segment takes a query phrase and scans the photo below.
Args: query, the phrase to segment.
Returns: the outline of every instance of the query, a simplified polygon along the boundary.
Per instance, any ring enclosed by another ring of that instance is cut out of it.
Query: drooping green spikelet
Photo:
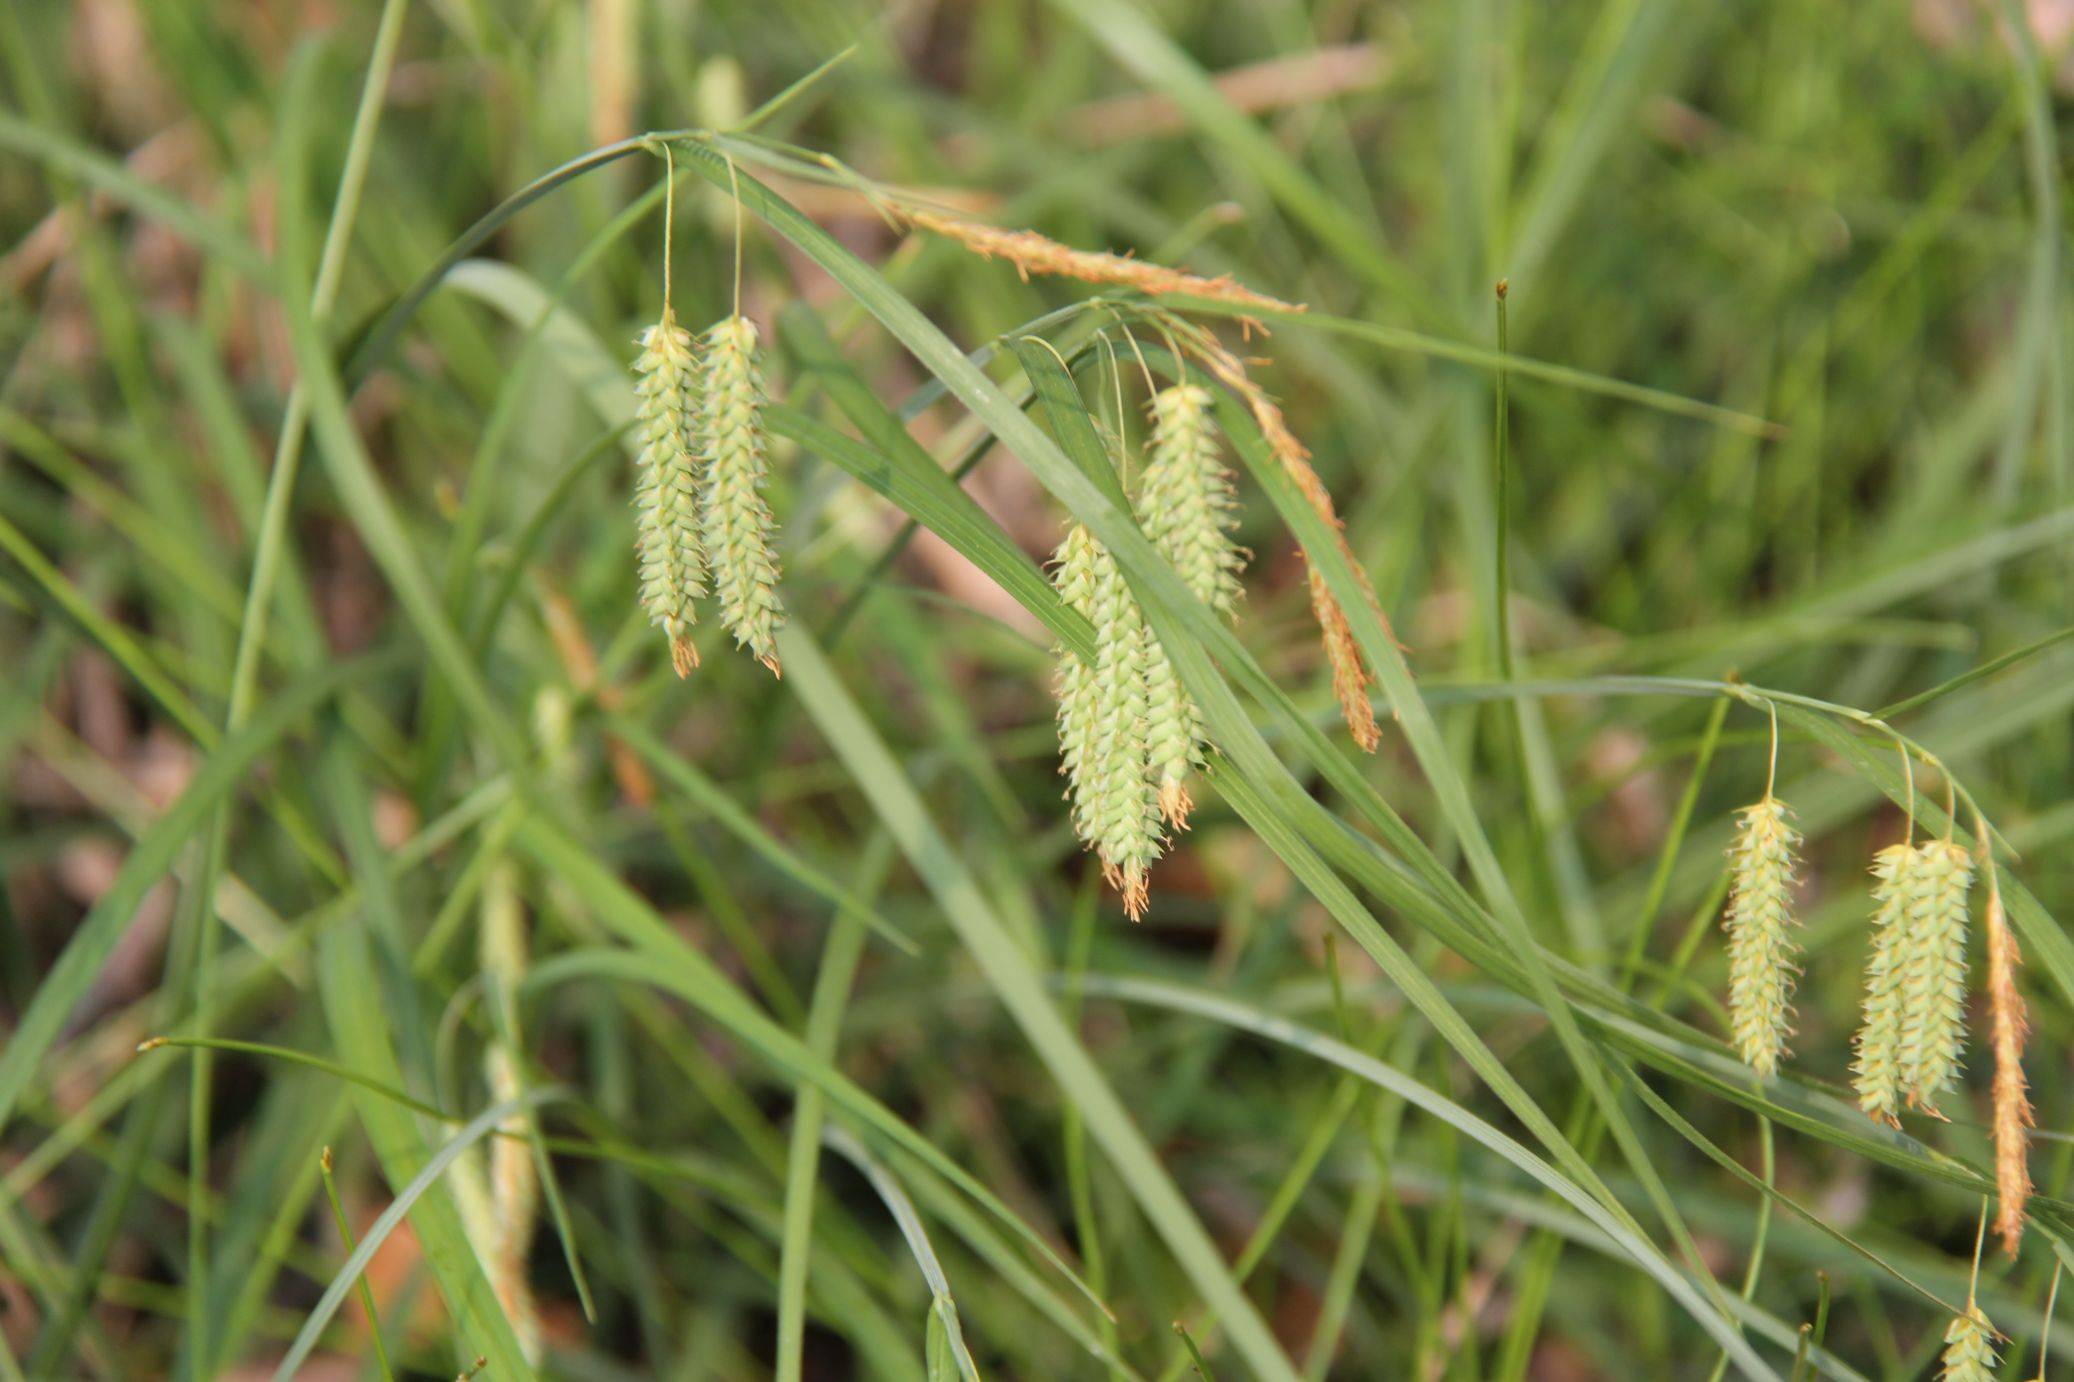
[[[1735,887],[1726,922],[1730,962],[1729,1006],[1732,1036],[1740,1057],[1762,1076],[1775,1075],[1790,1027],[1797,947],[1790,936],[1794,849],[1799,837],[1788,822],[1785,804],[1770,796],[1742,811],[1738,831],[1730,852]]]
[[[682,677],[697,666],[698,658],[688,630],[696,621],[695,601],[706,593],[706,566],[697,517],[697,470],[693,443],[694,359],[690,334],[678,325],[667,304],[658,323],[639,338],[643,349],[635,364],[643,437],[636,496],[641,601],[652,623],[668,637],[674,670]]]
[[[1200,601],[1222,613],[1231,614],[1242,593],[1239,577],[1246,555],[1231,539],[1237,524],[1237,501],[1232,474],[1220,458],[1216,431],[1210,415],[1212,400],[1207,388],[1183,384],[1159,391],[1149,405],[1152,427],[1147,460],[1136,506],[1147,534]]]
[[[1147,870],[1160,853],[1163,841],[1148,738],[1147,670],[1152,640],[1143,617],[1114,559],[1077,525],[1061,547],[1054,578],[1063,599],[1086,616],[1095,629],[1097,656],[1091,667],[1064,650],[1059,685],[1062,770],[1068,775],[1076,833],[1096,852],[1108,880],[1122,896],[1127,914],[1135,921],[1147,903]]]
[[[1158,638],[1148,632],[1146,681],[1148,758],[1158,809],[1169,825],[1183,829],[1193,804],[1185,783],[1191,768],[1201,763],[1203,734],[1200,711],[1184,687]]]
[[[760,491],[766,474],[762,375],[757,359],[757,330],[747,318],[732,315],[713,325],[702,338],[701,455],[705,465],[700,500],[702,531],[724,623],[736,640],[775,673],[780,671],[774,638],[785,619],[777,590],[778,564],[771,547],[775,521]]]
[[[1093,669],[1072,649],[1061,646],[1057,651],[1057,726],[1061,752],[1060,773],[1068,778],[1069,813],[1077,835],[1086,843],[1093,844],[1092,777],[1082,769],[1088,760],[1094,720]],[[1074,523],[1055,553],[1051,579],[1063,603],[1083,615],[1092,618],[1097,571],[1097,546],[1085,526]]]
[[[1871,951],[1867,964],[1863,1019],[1856,1041],[1855,1084],[1862,1109],[1877,1120],[1898,1126],[1902,1088],[1899,1054],[1903,1001],[1904,875],[1911,867],[1916,851],[1913,845],[1897,844],[1880,851],[1873,864],[1875,910]]]
[[[1241,593],[1238,577],[1245,557],[1230,538],[1237,521],[1233,479],[1219,458],[1209,391],[1197,385],[1177,385],[1154,394],[1149,406],[1152,428],[1148,460],[1134,507],[1148,536],[1197,597],[1213,609],[1229,614]],[[1192,806],[1185,784],[1191,768],[1202,761],[1203,729],[1200,713],[1155,637],[1150,644],[1147,686],[1151,763],[1160,811],[1171,825],[1182,827]]]
[[[1941,1361],[1941,1382],[1994,1382],[1997,1358],[1993,1344],[1995,1334],[1989,1319],[1977,1305],[1970,1305],[1966,1312],[1954,1317],[1944,1336],[1946,1345]]]
[[[1935,1116],[1935,1096],[1954,1083],[1965,1041],[1964,1019],[1968,917],[1967,898],[1972,876],[1972,857],[1952,841],[1933,841],[1918,848],[1903,879],[1902,1008],[1899,1037],[1899,1077],[1906,1102]]]

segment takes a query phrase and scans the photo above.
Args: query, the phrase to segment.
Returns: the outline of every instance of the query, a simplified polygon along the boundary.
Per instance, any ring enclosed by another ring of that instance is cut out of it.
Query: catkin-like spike
[[[1194,804],[1186,786],[1189,771],[1203,761],[1203,730],[1200,711],[1179,678],[1171,660],[1155,635],[1148,633],[1146,679],[1148,767],[1161,816],[1176,829],[1184,828]]]
[[[1216,434],[1209,415],[1211,395],[1197,385],[1178,385],[1155,394],[1149,406],[1152,424],[1149,454],[1135,506],[1146,534],[1196,597],[1218,612],[1230,614],[1242,592],[1238,578],[1245,555],[1231,540],[1237,504],[1232,475],[1219,459]],[[1174,827],[1183,827],[1192,805],[1185,784],[1190,768],[1202,761],[1203,728],[1199,709],[1181,685],[1169,658],[1153,639],[1147,680],[1152,768],[1161,812]]]
[[[911,224],[956,241],[983,257],[1008,259],[1026,281],[1033,274],[1072,278],[1088,282],[1127,286],[1151,295],[1172,294],[1192,296],[1276,311],[1301,312],[1306,308],[1253,291],[1226,276],[1206,278],[1128,257],[1073,249],[1030,230],[1010,230],[961,217],[946,216],[920,208],[902,208],[899,213]]]
[[[697,666],[698,656],[688,632],[696,620],[695,601],[706,593],[705,560],[697,518],[697,470],[693,448],[694,358],[690,333],[678,326],[667,304],[658,323],[640,336],[642,351],[635,364],[643,438],[636,498],[641,601],[652,623],[668,637],[674,669],[681,678]]]
[[[2022,962],[2017,943],[2007,924],[1998,887],[1991,868],[1986,913],[1989,994],[1995,1067],[1993,1079],[1993,1121],[1997,1176],[1996,1230],[2006,1253],[2014,1258],[2020,1245],[2032,1184],[2028,1169],[2027,1132],[2034,1120],[2021,1059],[2029,1026],[2025,1003],[2017,986],[2016,973]]]
[[[1197,598],[1217,612],[1231,614],[1242,592],[1239,580],[1246,554],[1231,540],[1238,523],[1234,478],[1220,458],[1209,390],[1186,383],[1157,392],[1149,404],[1151,435],[1136,507],[1147,535]]]
[[[1994,1344],[1995,1332],[1988,1318],[1977,1305],[1969,1305],[1965,1313],[1955,1316],[1948,1327],[1944,1337],[1946,1345],[1941,1361],[1940,1382],[1994,1382],[1997,1359]]]
[[[1726,923],[1730,960],[1729,1005],[1732,1035],[1740,1057],[1762,1076],[1774,1075],[1791,1029],[1791,1007],[1797,946],[1790,937],[1794,847],[1800,838],[1788,822],[1785,804],[1770,796],[1742,811],[1738,832],[1730,851],[1735,886]]]
[[[1216,377],[1245,402],[1271,452],[1302,493],[1308,504],[1332,533],[1368,605],[1388,635],[1390,629],[1363,568],[1349,548],[1331,497],[1311,464],[1311,454],[1290,429],[1279,406],[1252,379],[1240,359],[1206,334],[1190,337],[1192,351]],[[1375,752],[1382,738],[1368,697],[1376,675],[1364,658],[1345,611],[1321,571],[1307,561],[1309,595],[1342,714],[1357,745],[1366,752]]]
[[[1936,1117],[1935,1097],[1954,1083],[1965,1041],[1964,1016],[1966,974],[1967,896],[1972,874],[1972,857],[1954,842],[1939,840],[1919,847],[1902,881],[1904,919],[1902,996],[1898,1064],[1905,1100]]]
[[[1074,650],[1061,646],[1057,652],[1058,671],[1055,685],[1058,704],[1057,726],[1061,752],[1060,773],[1067,777],[1071,820],[1077,835],[1086,843],[1093,844],[1092,777],[1083,768],[1088,762],[1094,722],[1093,670]],[[1075,522],[1055,553],[1052,574],[1053,585],[1065,605],[1091,619],[1098,571],[1096,542],[1085,526]]]
[[[1909,868],[1918,850],[1911,844],[1889,845],[1877,855],[1873,866],[1875,910],[1872,945],[1867,967],[1862,1024],[1856,1040],[1855,1084],[1862,1109],[1875,1119],[1898,1127],[1902,1086],[1899,1063],[1899,1042],[1902,1013],[1903,875]]]
[[[734,314],[713,325],[703,337],[700,441],[705,479],[699,496],[702,531],[724,623],[736,639],[775,674],[780,672],[774,634],[785,620],[777,590],[778,564],[771,547],[775,521],[760,491],[766,475],[762,377],[757,358],[757,330],[750,320]]]
[[[1114,559],[1078,527],[1064,542],[1055,576],[1063,598],[1086,615],[1096,631],[1097,658],[1089,667],[1068,651],[1061,655],[1067,666],[1060,679],[1062,769],[1069,777],[1075,829],[1097,855],[1106,877],[1121,895],[1128,915],[1136,921],[1147,904],[1147,872],[1163,846],[1157,795],[1151,770],[1148,731],[1147,671],[1153,639]]]

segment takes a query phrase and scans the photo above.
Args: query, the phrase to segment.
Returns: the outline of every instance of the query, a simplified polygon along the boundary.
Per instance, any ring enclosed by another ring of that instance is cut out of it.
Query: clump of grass
[[[706,558],[699,531],[697,468],[693,435],[694,397],[694,357],[690,333],[678,325],[667,302],[658,323],[643,333],[635,367],[643,431],[636,495],[641,602],[651,622],[667,636],[673,666],[681,678],[698,666],[698,655],[689,631],[696,622],[695,601],[706,593]]]
[[[1789,823],[1785,804],[1769,794],[1760,802],[1743,810],[1731,851],[1733,894],[1725,926],[1729,939],[1730,971],[1729,1004],[1731,1034],[1740,1057],[1762,1076],[1775,1075],[1790,1031],[1797,946],[1789,933],[1795,924],[1791,908],[1795,848],[1800,838]]]
[[[701,526],[723,622],[738,642],[776,675],[781,671],[774,638],[785,617],[777,589],[778,563],[772,548],[775,520],[761,492],[767,472],[763,421],[764,386],[757,351],[759,334],[751,320],[733,313],[704,332],[699,439],[704,470],[700,499]]]
[[[1158,793],[1153,773],[1148,676],[1155,644],[1117,563],[1081,525],[1075,524],[1059,547],[1053,577],[1061,598],[1087,618],[1096,631],[1096,660],[1090,666],[1069,649],[1061,649],[1058,684],[1061,769],[1068,777],[1075,833],[1097,854],[1107,880],[1120,894],[1127,914],[1135,921],[1142,916],[1148,901],[1148,871],[1164,844]]]

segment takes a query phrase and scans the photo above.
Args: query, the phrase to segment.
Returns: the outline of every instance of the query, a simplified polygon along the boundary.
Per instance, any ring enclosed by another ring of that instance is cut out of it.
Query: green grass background
[[[2068,450],[2064,198],[2052,7],[1441,3],[526,3],[29,3],[0,14],[0,1379],[320,1376],[533,1377],[439,1171],[497,1124],[482,1051],[515,1048],[550,1194],[529,1263],[552,1377],[1492,1377],[1923,1376],[1967,1292],[1989,1156],[1984,1044],[1945,1122],[1875,1130],[1846,1088],[1873,850],[1946,821],[1947,781],[1852,713],[1887,715],[1994,824],[2033,1017],[2035,1227],[2015,1262],[1989,1248],[1976,1291],[2029,1378],[2067,1234],[2074,809],[2074,507]],[[1235,629],[1189,601],[1103,484],[1101,428],[1138,440],[1139,365],[1172,367],[1142,309],[901,232],[853,191],[865,178],[1086,246],[1195,267],[1310,306],[1245,345],[1335,494],[1387,629],[1237,410],[1226,411],[1253,561]],[[678,143],[673,298],[694,328],[730,309],[741,193],[741,306],[765,329],[789,627],[776,682],[702,625],[703,668],[681,683],[635,605],[626,362],[662,302],[661,160],[618,143],[644,131],[723,131]],[[1225,750],[1133,927],[1072,839],[1053,766],[1051,647],[1089,637],[1038,571],[1070,512],[1115,550]],[[1807,833],[1797,1053],[1784,1079],[1758,1088],[1724,1055],[1719,912],[1731,811],[1762,793],[1776,704],[1779,789]],[[1359,755],[1338,723],[1307,607],[1305,549],[1340,590],[1379,679],[1382,750]],[[482,909],[513,888],[534,955],[515,988],[478,957]],[[337,1232],[318,1169],[326,1145],[354,1241]],[[132,1049],[154,1033],[252,1046]]]

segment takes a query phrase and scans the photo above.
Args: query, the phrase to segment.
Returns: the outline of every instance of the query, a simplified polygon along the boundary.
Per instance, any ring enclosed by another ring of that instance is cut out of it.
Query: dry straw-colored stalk
[[[641,601],[651,620],[667,636],[674,668],[681,678],[698,665],[698,656],[689,631],[696,622],[695,601],[705,594],[705,556],[698,527],[697,468],[694,458],[694,358],[690,333],[677,325],[671,308],[666,304],[658,324],[642,334],[636,368],[643,436],[636,495]]]
[[[2023,958],[2007,922],[1993,864],[1988,865],[1989,894],[1985,912],[1988,961],[1988,990],[1995,1069],[1993,1079],[1993,1126],[1997,1179],[1996,1231],[2006,1253],[2014,1258],[2019,1249],[2032,1187],[2028,1164],[2028,1130],[2035,1122],[2022,1063],[2029,1023],[2025,1003],[2017,985],[2016,974]]]
[[[1135,508],[1148,537],[1198,599],[1217,612],[1230,615],[1242,593],[1239,578],[1246,555],[1232,540],[1238,506],[1233,478],[1220,457],[1208,390],[1186,383],[1161,390],[1150,399],[1151,435]],[[1192,805],[1185,783],[1192,767],[1202,762],[1204,737],[1200,711],[1179,681],[1169,658],[1154,638],[1149,649],[1148,695],[1152,767],[1161,814],[1176,828],[1184,827]]]
[[[764,397],[755,324],[737,314],[722,319],[704,334],[699,439],[704,472],[699,498],[702,533],[723,621],[737,641],[775,674],[781,672],[774,637],[785,618],[777,591],[778,563],[771,546],[776,522],[761,492],[767,472],[762,411]]]
[[[1068,777],[1074,829],[1099,858],[1106,878],[1121,896],[1128,916],[1140,919],[1148,901],[1148,871],[1165,844],[1152,766],[1147,675],[1154,640],[1114,558],[1077,523],[1060,546],[1053,577],[1062,600],[1086,616],[1096,631],[1096,660],[1089,666],[1069,649],[1061,649],[1059,678],[1061,769]]]
[[[1775,1075],[1790,1031],[1797,945],[1791,938],[1794,849],[1800,838],[1789,823],[1785,804],[1770,795],[1741,812],[1739,828],[1730,849],[1734,886],[1726,922],[1730,960],[1729,1005],[1732,1037],[1741,1058],[1762,1076]]]
[[[1941,1360],[1941,1382],[1993,1382],[1997,1360],[1994,1344],[1995,1332],[1988,1318],[1977,1304],[1970,1304],[1965,1312],[1954,1317],[1944,1335],[1946,1345]]]
[[[985,258],[1001,258],[1011,263],[1026,281],[1032,274],[1133,288],[1148,295],[1181,295],[1280,312],[1302,312],[1303,307],[1248,289],[1228,276],[1208,278],[1125,256],[1074,249],[1029,230],[1012,230],[961,217],[949,216],[919,207],[901,207],[896,213],[914,226],[953,240]]]

